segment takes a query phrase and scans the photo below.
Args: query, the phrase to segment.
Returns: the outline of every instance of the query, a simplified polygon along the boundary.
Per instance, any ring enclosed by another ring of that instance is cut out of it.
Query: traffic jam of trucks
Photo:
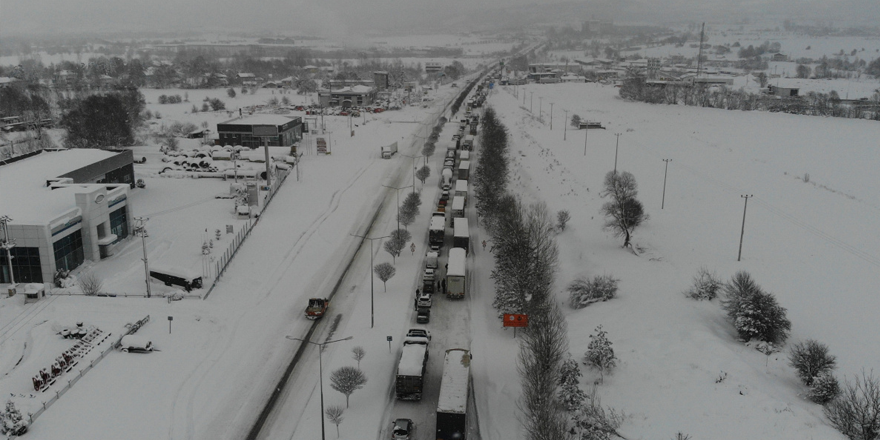
[[[463,299],[467,293],[468,277],[467,257],[471,250],[469,223],[465,212],[472,159],[480,116],[471,110],[481,106],[490,85],[489,79],[475,82],[475,95],[467,101],[466,118],[462,119],[444,160],[444,167],[440,175],[439,194],[428,230],[428,246],[421,275],[422,280],[413,300],[416,324],[429,324],[435,293],[444,293],[447,299]],[[436,412],[436,438],[429,434],[421,437],[442,440],[468,440],[468,398],[470,394],[470,364],[473,357],[469,350],[462,348],[451,348],[443,352],[445,356],[443,370],[437,374],[441,376],[439,397]],[[395,395],[398,400],[421,400],[426,388],[429,352],[430,332],[424,328],[412,328],[407,333],[400,350],[395,383]],[[395,419],[392,437],[399,434],[408,438],[416,427],[411,419]],[[382,147],[382,158],[389,158],[397,152],[397,145]],[[447,229],[447,214],[453,220]],[[447,238],[448,228],[453,233]],[[450,237],[451,247],[445,242]]]

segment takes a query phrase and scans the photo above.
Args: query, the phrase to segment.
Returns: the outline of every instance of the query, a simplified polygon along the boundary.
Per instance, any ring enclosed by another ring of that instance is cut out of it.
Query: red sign
[[[524,314],[503,314],[503,327],[528,327],[528,315]]]

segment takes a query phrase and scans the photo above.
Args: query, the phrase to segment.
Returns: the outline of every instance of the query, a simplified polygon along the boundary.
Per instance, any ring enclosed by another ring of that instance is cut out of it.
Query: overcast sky
[[[880,21],[880,0],[591,0],[575,2],[567,0],[402,0],[55,0],[0,0],[0,36],[43,31],[50,33],[144,31],[213,31],[221,34],[225,31],[270,30],[292,35],[317,35],[356,40],[363,32],[375,29],[425,29],[434,32],[442,28],[444,20],[467,18],[471,11],[496,8],[499,17],[521,5],[540,5],[539,11],[553,11],[546,6],[566,6],[583,10],[583,20],[596,12],[601,16],[615,14],[615,21],[639,20],[729,20],[748,16],[753,22],[772,13],[771,19],[781,21],[785,14],[796,20],[831,19],[837,24],[849,21],[877,26]],[[573,22],[579,20],[568,13],[560,16]]]

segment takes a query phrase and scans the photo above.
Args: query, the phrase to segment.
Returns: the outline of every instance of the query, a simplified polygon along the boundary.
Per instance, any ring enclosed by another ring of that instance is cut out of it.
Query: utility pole
[[[753,197],[753,195],[741,195],[741,197],[745,199],[744,207],[744,211],[742,225],[741,236],[739,245],[738,262],[741,261],[741,255],[742,245],[744,233],[744,227],[746,215],[747,206],[747,202],[749,198]]]
[[[535,92],[529,92],[530,94],[530,110],[529,108],[530,113],[532,113],[533,103],[533,93]]]
[[[143,254],[143,259],[145,270],[145,277],[147,298],[151,297],[150,275],[147,250],[146,247],[145,238],[148,237],[148,233],[146,229],[146,222],[150,219],[145,217],[135,217],[134,234],[142,238]]]
[[[8,223],[12,221],[11,217],[5,216],[0,217],[0,226],[2,226],[3,240],[0,246],[6,250],[9,269],[11,289],[14,293],[16,285],[14,277],[14,273],[12,263],[13,257],[11,254],[11,250],[15,245],[15,240],[10,238],[8,228]]]
[[[667,177],[668,167],[668,163],[673,160],[671,159],[662,159],[665,163],[664,179],[663,188],[663,193],[661,205],[661,209],[663,209],[665,205],[665,193]]]
[[[370,240],[370,255],[371,291],[371,328],[375,327],[374,326],[374,281],[373,258],[373,251],[372,244],[374,240],[377,240],[390,237],[390,235],[381,237],[370,238],[366,236],[351,234],[353,236],[366,240]]]
[[[587,147],[588,137],[588,132],[589,128],[587,127],[585,127],[585,141],[584,156],[586,156]]]
[[[615,135],[617,139],[616,141],[615,152],[614,171],[613,170],[614,175],[616,175],[617,161],[618,157],[619,137],[622,133],[615,133]]]
[[[552,131],[553,113],[553,109],[554,103],[551,102],[550,105],[551,105],[550,116],[550,130]]]
[[[543,118],[542,117],[542,100],[543,98],[539,96],[539,119]]]
[[[568,115],[568,110],[564,110],[565,115],[564,122],[564,140],[567,140],[567,130],[568,120],[567,113]]]

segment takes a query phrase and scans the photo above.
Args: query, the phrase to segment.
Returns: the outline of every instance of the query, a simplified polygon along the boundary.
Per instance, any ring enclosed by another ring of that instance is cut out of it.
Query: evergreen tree
[[[559,384],[558,399],[565,409],[570,412],[575,411],[582,406],[587,396],[580,388],[579,383],[581,375],[582,376],[577,363],[574,359],[570,358],[561,363],[559,375]]]
[[[616,364],[616,358],[612,347],[612,343],[607,339],[607,333],[603,330],[600,324],[595,330],[596,335],[590,335],[591,342],[588,346],[588,350],[585,355],[585,364],[595,369],[599,370],[601,379],[604,380],[604,373],[613,368]]]

